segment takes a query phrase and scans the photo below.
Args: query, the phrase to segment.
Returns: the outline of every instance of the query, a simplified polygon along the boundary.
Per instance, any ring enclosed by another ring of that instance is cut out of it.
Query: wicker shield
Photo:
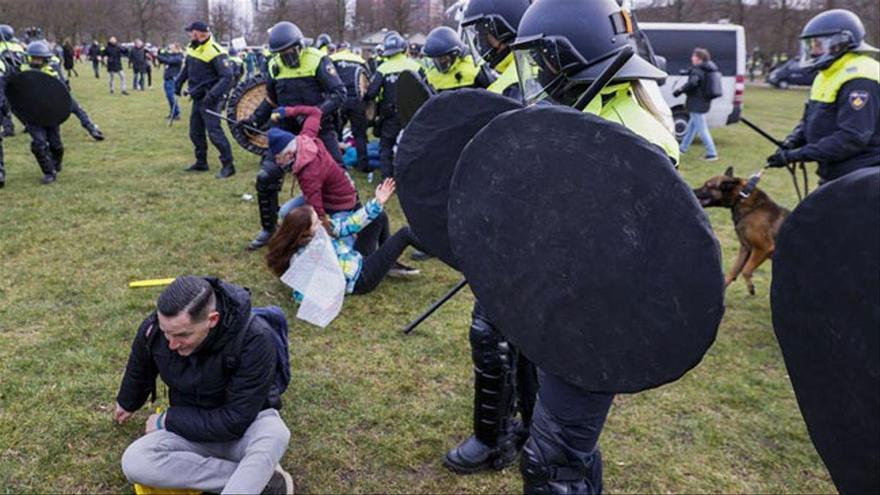
[[[237,85],[230,96],[227,108],[227,118],[238,121],[251,117],[266,97],[266,80],[262,75],[258,75]],[[236,141],[247,151],[260,155],[268,148],[268,138],[238,126],[230,125],[230,131]]]
[[[366,94],[370,84],[370,80],[366,70],[360,66],[356,68],[355,75],[357,83],[356,87],[358,92],[357,97],[359,99],[363,99]]]

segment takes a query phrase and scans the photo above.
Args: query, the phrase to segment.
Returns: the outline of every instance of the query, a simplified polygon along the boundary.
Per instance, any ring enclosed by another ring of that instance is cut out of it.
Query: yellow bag
[[[147,486],[135,483],[134,486],[135,495],[200,495],[202,492],[198,490],[179,488],[160,488]]]

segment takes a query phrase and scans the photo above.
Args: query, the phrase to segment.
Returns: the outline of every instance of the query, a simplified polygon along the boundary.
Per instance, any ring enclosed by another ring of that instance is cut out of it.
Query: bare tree
[[[412,4],[409,0],[384,0],[384,19],[387,27],[401,33],[405,33],[409,32],[411,26]]]

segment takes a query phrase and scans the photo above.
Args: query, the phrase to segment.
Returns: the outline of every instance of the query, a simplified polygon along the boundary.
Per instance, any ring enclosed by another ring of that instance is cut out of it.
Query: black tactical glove
[[[788,150],[783,149],[779,148],[775,153],[767,157],[767,166],[771,168],[779,168],[787,166],[790,161],[788,154]]]

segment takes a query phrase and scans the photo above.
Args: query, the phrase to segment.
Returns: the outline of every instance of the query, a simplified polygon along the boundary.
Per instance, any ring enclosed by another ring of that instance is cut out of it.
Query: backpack
[[[254,319],[259,318],[263,319],[273,331],[271,334],[274,345],[276,357],[276,369],[273,381],[273,388],[279,396],[285,392],[291,380],[288,333],[289,329],[286,316],[282,309],[276,306],[269,306],[265,307],[256,307],[252,308],[250,317],[244,330],[240,332],[236,338],[235,344],[230,352],[222,355],[224,371],[232,373],[238,366],[244,338]]]
[[[716,70],[717,71],[705,72],[704,83],[704,93],[709,100],[715,99],[723,96],[722,77],[720,71]]]

